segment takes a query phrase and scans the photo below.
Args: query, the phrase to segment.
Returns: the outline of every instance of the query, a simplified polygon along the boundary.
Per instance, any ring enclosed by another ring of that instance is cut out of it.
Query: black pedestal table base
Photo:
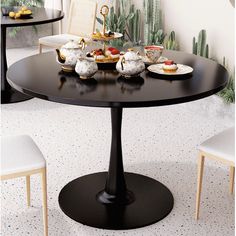
[[[20,102],[28,100],[34,98],[28,95],[22,94],[24,93],[19,92],[13,88],[10,88],[4,91],[1,91],[1,104],[6,104]]]
[[[131,229],[146,226],[161,220],[169,214],[173,207],[174,200],[172,194],[169,189],[159,182],[151,178],[142,175],[131,173],[124,173],[122,157],[121,132],[122,112],[122,108],[111,108],[112,130],[112,138],[109,171],[105,172],[92,174],[78,178],[67,184],[61,191],[59,195],[59,204],[63,212],[72,219],[83,224],[98,228],[109,229]]]
[[[104,184],[107,176],[107,172],[102,172],[81,177],[72,181],[61,190],[59,197],[59,203],[62,210],[65,214],[74,220],[83,224],[98,228],[119,230],[124,229],[130,229],[142,227],[149,225],[161,220],[169,214],[173,207],[173,197],[169,189],[159,182],[151,178],[141,175],[130,173],[125,173],[125,177],[128,189],[134,194],[134,200],[129,204],[104,204],[99,202],[97,194],[104,188]]]

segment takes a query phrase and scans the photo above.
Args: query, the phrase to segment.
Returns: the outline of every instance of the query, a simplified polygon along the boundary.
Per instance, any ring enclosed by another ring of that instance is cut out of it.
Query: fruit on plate
[[[22,16],[28,16],[32,14],[32,11],[25,6],[21,7],[17,12],[9,12],[9,17],[14,18],[16,19],[21,17]]]
[[[15,15],[15,19],[22,17],[21,16],[21,14],[17,12]]]
[[[178,67],[176,63],[172,60],[166,60],[163,65],[162,69],[166,72],[176,72],[178,69]]]
[[[9,12],[9,17],[13,18],[14,16],[15,18],[15,12]]]
[[[20,9],[23,11],[25,11],[29,9],[25,6],[24,6]]]
[[[96,62],[101,63],[114,63],[118,61],[120,57],[120,51],[118,49],[111,47],[107,48],[105,49],[107,50],[99,49],[94,50],[91,52],[87,53],[86,57],[94,57]]]

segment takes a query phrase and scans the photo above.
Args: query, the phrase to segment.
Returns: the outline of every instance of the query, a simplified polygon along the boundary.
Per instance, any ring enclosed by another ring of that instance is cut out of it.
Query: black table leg
[[[146,176],[132,173],[124,173],[122,158],[121,132],[122,114],[122,108],[111,108],[112,128],[112,137],[110,163],[108,172],[104,172],[92,174],[78,178],[67,184],[61,191],[59,195],[59,204],[63,212],[71,218],[80,223],[98,228],[111,229],[129,229],[143,227],[157,222],[167,216],[173,208],[174,199],[169,189],[159,182]]]
[[[6,53],[6,27],[2,26],[1,27],[1,102],[2,104],[6,104],[11,103],[24,101],[33,98],[29,96],[19,92],[12,88],[9,84],[6,79],[7,64]]]

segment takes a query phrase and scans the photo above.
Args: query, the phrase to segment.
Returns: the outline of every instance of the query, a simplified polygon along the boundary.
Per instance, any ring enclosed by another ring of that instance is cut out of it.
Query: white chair
[[[58,48],[69,41],[71,39],[77,41],[79,41],[82,37],[85,38],[91,38],[91,36],[95,29],[96,16],[97,8],[97,3],[91,0],[72,0],[71,2],[68,20],[67,34],[62,34],[43,37],[39,39],[39,53],[43,53],[42,52],[43,45],[44,46],[55,48]]]
[[[24,176],[26,177],[27,199],[27,203],[30,207],[30,176],[34,174],[41,174],[42,180],[43,204],[44,235],[47,236],[48,234],[48,228],[47,205],[47,194],[46,171],[46,162],[41,152],[37,146],[34,142],[29,136],[25,135],[18,136],[11,136],[5,137],[1,139],[1,180],[5,180]]]
[[[200,152],[199,154],[198,165],[198,172],[197,189],[196,202],[196,206],[195,219],[199,219],[200,198],[202,187],[203,172],[205,157],[219,161],[226,165],[230,166],[230,190],[229,190],[232,195],[234,187],[235,164],[235,131],[234,127],[232,127],[212,137],[201,144],[199,148]]]

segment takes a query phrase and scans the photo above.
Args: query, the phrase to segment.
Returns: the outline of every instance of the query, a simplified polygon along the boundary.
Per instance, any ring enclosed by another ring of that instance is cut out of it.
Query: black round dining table
[[[26,19],[13,19],[8,16],[1,16],[1,103],[4,104],[19,102],[27,100],[33,97],[23,94],[16,90],[11,87],[8,83],[6,79],[7,64],[6,51],[6,38],[7,28],[11,27],[30,26],[49,23],[61,20],[64,16],[63,12],[58,10],[50,9],[35,7],[29,7],[32,11],[32,16]]]
[[[121,77],[117,71],[113,69],[99,70],[92,79],[82,81],[76,73],[66,74],[55,61],[56,54],[52,52],[29,57],[15,63],[9,68],[7,76],[9,83],[17,90],[31,96],[54,102],[83,106],[98,107],[105,107],[111,109],[111,126],[112,132],[109,168],[107,172],[93,173],[85,176],[81,176],[65,185],[59,195],[59,204],[63,212],[72,219],[83,224],[104,229],[131,229],[146,226],[159,221],[167,216],[172,210],[174,203],[174,198],[170,190],[165,185],[154,179],[140,174],[124,172],[123,164],[121,131],[122,123],[122,110],[140,107],[162,106],[194,101],[215,94],[226,86],[228,79],[228,73],[224,67],[211,60],[181,52],[165,50],[163,55],[179,63],[191,66],[194,70],[191,74],[183,76],[162,76],[151,74],[146,70],[137,78],[128,79]],[[140,146],[140,156],[142,151]]]

